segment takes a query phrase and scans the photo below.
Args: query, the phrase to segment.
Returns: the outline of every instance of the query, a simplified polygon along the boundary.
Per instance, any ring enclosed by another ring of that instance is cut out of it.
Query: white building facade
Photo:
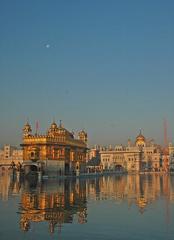
[[[140,134],[137,136],[134,144],[133,145],[129,139],[128,141],[128,145],[126,146],[115,146],[115,148],[110,147],[108,148],[101,148],[100,155],[101,159],[101,163],[103,170],[116,170],[132,172],[146,171],[158,171],[162,170],[161,159],[161,150],[159,146],[154,144],[153,141],[146,141],[140,130]]]
[[[21,149],[17,149],[19,148],[9,145],[5,145],[0,151],[0,163],[3,165],[9,164],[13,161],[15,164],[19,162],[22,163],[23,161],[23,150]]]

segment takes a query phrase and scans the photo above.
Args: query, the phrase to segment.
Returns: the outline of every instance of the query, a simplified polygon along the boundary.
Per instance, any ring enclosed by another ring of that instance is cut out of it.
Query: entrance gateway
[[[26,175],[30,173],[36,173],[40,170],[41,172],[41,166],[40,162],[26,161],[27,162],[23,162],[22,166],[24,170],[24,174]]]

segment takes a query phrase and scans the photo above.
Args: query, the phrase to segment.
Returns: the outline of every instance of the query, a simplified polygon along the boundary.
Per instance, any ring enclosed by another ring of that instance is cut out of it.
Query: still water
[[[174,239],[174,176],[154,174],[148,175],[133,175],[94,177],[78,179],[60,180],[46,180],[42,182],[30,181],[19,181],[10,177],[6,172],[0,178],[0,240],[23,239],[41,240],[50,239],[74,239],[78,240],[97,239],[103,240],[122,239],[154,239],[163,240]]]

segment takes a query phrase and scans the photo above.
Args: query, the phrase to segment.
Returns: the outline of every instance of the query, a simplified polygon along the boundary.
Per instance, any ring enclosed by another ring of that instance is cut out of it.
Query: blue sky
[[[85,128],[89,134],[89,144],[114,144],[125,143],[129,137],[134,139],[141,127],[146,138],[154,138],[158,143],[163,143],[163,121],[165,117],[168,121],[169,139],[174,135],[174,46],[174,2],[169,0],[164,1],[160,0],[86,0],[54,0],[50,1],[46,0],[8,0],[0,2],[0,27],[1,31],[0,46],[0,107],[1,111],[0,128],[0,145],[7,143],[18,145],[21,141],[21,130],[28,117],[34,129],[35,121],[39,121],[40,131],[45,132],[54,118],[58,122],[61,118],[64,124],[69,130],[74,129],[75,131]]]

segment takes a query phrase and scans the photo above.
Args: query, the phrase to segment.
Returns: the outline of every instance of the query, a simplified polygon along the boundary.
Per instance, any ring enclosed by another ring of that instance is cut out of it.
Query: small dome
[[[24,125],[23,131],[26,131],[31,132],[32,131],[31,126],[28,122]]]
[[[23,137],[29,137],[31,134],[32,130],[31,126],[28,122],[24,125],[23,132]]]
[[[87,133],[83,130],[82,129],[79,133],[79,135],[87,135]]]
[[[50,127],[50,129],[57,129],[58,128],[56,123],[54,122],[53,122]]]
[[[83,130],[81,130],[78,134],[79,139],[84,142],[87,143],[87,139],[88,139],[87,133]]]
[[[24,129],[26,127],[30,127],[30,124],[28,122],[24,125]]]
[[[144,141],[145,141],[145,137],[142,135],[138,135],[136,139],[136,141],[141,141],[139,140]]]
[[[141,147],[139,146],[144,147],[146,144],[146,140],[144,136],[142,134],[140,129],[140,132],[138,136],[136,138],[136,142],[135,140],[136,146]]]
[[[140,129],[140,132],[138,136],[136,137],[136,141],[145,141],[146,140],[144,136],[142,134]]]

